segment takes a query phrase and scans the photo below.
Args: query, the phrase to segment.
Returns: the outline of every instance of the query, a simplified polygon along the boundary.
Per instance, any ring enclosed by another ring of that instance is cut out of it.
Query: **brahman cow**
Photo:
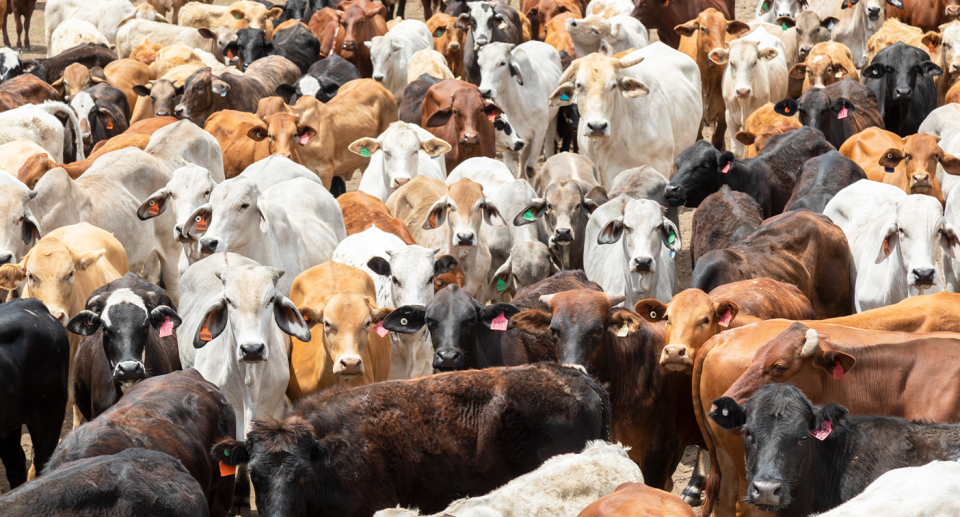
[[[420,50],[433,50],[433,41],[428,26],[419,20],[403,20],[384,35],[374,37],[363,43],[369,50],[372,67],[372,78],[386,87],[394,97],[398,105],[402,102],[404,90],[408,82],[408,69],[413,55]]]

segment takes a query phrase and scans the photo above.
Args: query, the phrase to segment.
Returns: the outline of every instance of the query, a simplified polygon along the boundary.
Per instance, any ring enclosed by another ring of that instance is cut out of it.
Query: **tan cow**
[[[0,146],[0,169],[9,173],[15,177],[19,175],[20,168],[31,158],[35,155],[39,155],[52,161],[52,156],[42,147],[30,140],[24,139],[19,139]]]
[[[265,29],[267,39],[271,39],[274,29],[272,21],[279,17],[283,11],[281,7],[275,7],[268,10],[263,4],[253,1],[241,0],[226,6],[206,5],[195,2],[190,2],[181,9],[178,24],[186,27],[215,29],[224,25],[228,25],[237,30],[245,28]]]
[[[84,65],[80,63],[72,63],[64,69],[63,75],[59,79],[50,84],[60,92],[64,102],[69,102],[76,94],[104,81],[102,77],[93,76],[88,68]]]
[[[859,75],[853,62],[850,50],[844,45],[835,41],[817,43],[811,50],[805,62],[795,64],[790,70],[789,74],[791,78],[803,80],[803,92],[812,87],[822,88],[843,80],[848,77],[855,81],[859,82]]]
[[[431,49],[423,49],[413,54],[408,64],[407,72],[407,82],[408,84],[414,81],[424,74],[442,80],[455,78],[448,65],[447,61],[441,53]]]
[[[135,106],[139,96],[134,91],[134,87],[140,85],[145,85],[154,80],[155,76],[150,67],[137,60],[127,58],[118,60],[110,63],[102,70],[109,84],[123,93],[127,100],[128,104],[131,108]]]
[[[129,58],[137,60],[149,66],[156,60],[157,54],[160,50],[164,48],[163,46],[152,42],[150,40],[146,40],[138,46],[134,48],[129,57]]]
[[[773,103],[767,103],[749,116],[742,131],[738,132],[734,137],[745,146],[744,158],[753,158],[764,148],[768,139],[773,136],[803,127],[796,117],[789,117],[781,115],[775,112]]]
[[[867,43],[867,52],[869,62],[871,62],[877,53],[883,49],[899,41],[901,41],[908,45],[923,49],[933,56],[933,52],[931,52],[926,43],[921,42],[925,35],[921,29],[905,24],[899,20],[891,17],[885,19],[883,25],[874,35],[870,37]]]
[[[15,290],[19,284],[23,286],[22,296],[37,298],[45,304],[52,315],[65,326],[71,318],[84,309],[87,300],[91,293],[100,287],[119,278],[128,271],[127,258],[123,247],[112,234],[86,223],[79,223],[54,230],[40,240],[19,264],[6,264],[0,267],[0,289]],[[68,410],[73,404],[73,361],[81,336],[68,332],[70,348],[69,391]],[[74,428],[78,427],[82,419],[74,405]]]
[[[463,56],[463,50],[466,38],[466,31],[455,26],[457,18],[443,13],[436,13],[426,23],[434,39],[434,46],[445,58],[455,78],[464,77]]]
[[[309,139],[316,136],[316,130],[308,125],[300,124],[296,115],[288,112],[273,113],[262,118],[250,113],[232,110],[222,110],[215,113],[207,119],[204,129],[216,138],[223,154],[224,174],[227,179],[237,176],[253,163],[272,155],[284,156],[297,163],[303,163],[298,153],[302,145],[297,142],[304,138]]]
[[[389,336],[378,334],[378,323],[395,309],[390,307],[380,308],[376,307],[376,292],[373,281],[365,271],[349,266],[329,261],[302,272],[293,282],[290,297],[311,330],[311,341],[305,342],[293,337],[290,361],[290,378],[286,395],[294,402],[319,391],[342,384],[359,386],[387,379],[389,375],[391,350]]]
[[[960,32],[960,21],[954,21],[940,26],[941,33],[929,32],[921,37],[919,44],[913,45],[924,49],[931,57],[931,61],[939,65],[944,73],[934,78],[938,91],[938,106],[943,105],[948,91],[955,85],[960,83]]]

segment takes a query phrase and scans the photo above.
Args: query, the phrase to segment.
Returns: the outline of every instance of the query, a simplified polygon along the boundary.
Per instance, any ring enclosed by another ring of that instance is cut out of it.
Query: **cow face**
[[[927,33],[920,42],[925,46],[936,49],[938,46],[942,57],[942,63],[946,64],[947,68],[943,73],[950,74],[955,74],[960,73],[960,37],[960,24],[949,23],[942,28],[942,34],[938,34],[934,32]]]
[[[728,48],[726,37],[738,37],[751,30],[748,24],[738,20],[728,21],[725,16],[714,8],[708,8],[702,12],[693,20],[675,27],[675,31],[683,37],[696,38],[698,50],[704,55],[708,55],[713,49],[724,49]]]
[[[514,81],[522,87],[523,79],[519,63],[513,56],[511,51],[516,45],[496,42],[482,47],[478,55],[478,63],[482,78],[479,87],[482,97],[496,102],[498,93],[502,95],[509,87],[509,82]]]
[[[375,139],[366,137],[356,140],[348,148],[351,152],[363,156],[364,148],[372,160],[381,160],[384,180],[388,189],[395,190],[420,175],[419,168],[420,150],[431,158],[439,156],[451,150],[451,146],[446,142],[437,138],[422,139],[415,126],[399,121],[391,124],[385,132]]]
[[[553,314],[534,309],[521,312],[512,318],[511,323],[517,328],[526,332],[552,335],[562,365],[577,365],[590,370],[605,343],[613,336],[618,335],[626,325],[628,335],[640,329],[641,322],[640,317],[628,310],[613,307],[624,300],[623,295],[611,295],[591,290],[573,290],[550,295],[541,296],[540,301],[547,304]]]
[[[73,98],[70,104],[76,113],[79,121],[81,135],[85,153],[89,154],[95,142],[96,134],[100,128],[108,123],[112,124],[109,114],[98,107],[93,96],[85,92],[81,92]]]
[[[674,252],[679,252],[681,248],[680,232],[675,224],[664,216],[666,210],[657,201],[645,200],[631,200],[625,206],[622,216],[607,223],[600,231],[598,238],[598,244],[613,244],[621,240],[627,265],[628,288],[636,293],[647,293],[653,288],[652,281],[656,276],[659,267],[664,267],[657,262],[661,255],[661,249],[665,247]]]
[[[444,102],[440,108],[431,115],[424,125],[428,128],[445,126],[453,118],[457,135],[457,142],[458,146],[472,147],[480,144],[481,126],[489,123],[489,119],[503,113],[502,109],[494,103],[484,100],[475,88],[463,88],[454,92],[448,104]]]
[[[731,300],[714,301],[708,294],[698,289],[688,289],[675,296],[668,305],[654,299],[642,300],[635,305],[636,313],[651,323],[665,321],[666,345],[661,353],[660,364],[670,371],[685,371],[692,372],[694,359],[701,346],[710,338],[728,327],[739,311],[738,305]]]
[[[896,105],[903,105],[913,102],[913,91],[917,84],[918,78],[922,77],[931,79],[942,74],[942,69],[928,59],[927,54],[916,48],[900,42],[884,49],[875,56],[872,64],[862,71],[863,83],[877,92],[885,91],[880,86],[885,86],[886,96],[878,101],[883,104],[890,102]]]
[[[536,19],[539,23],[539,35],[537,39],[544,41],[546,37],[546,29],[553,18],[563,13],[569,13],[576,18],[580,18],[583,16],[581,6],[579,2],[567,0],[542,0],[531,9],[528,9],[526,14],[527,18],[532,20]]]
[[[775,112],[784,116],[796,115],[802,125],[812,127],[820,131],[829,138],[835,134],[840,132],[844,123],[840,117],[841,113],[844,109],[849,116],[856,110],[856,106],[846,98],[840,97],[835,99],[831,97],[821,88],[812,88],[803,92],[799,102],[792,99],[785,99],[777,103],[774,108]]]
[[[179,327],[181,319],[173,309],[164,305],[156,306],[155,299],[144,292],[136,292],[128,288],[120,288],[106,294],[105,302],[100,300],[104,295],[96,295],[86,305],[94,310],[84,310],[72,318],[66,327],[69,331],[84,336],[90,336],[100,332],[99,336],[106,357],[110,363],[114,382],[120,385],[124,393],[136,383],[146,378],[146,348],[152,333],[157,333],[168,319],[174,328]]]
[[[79,63],[72,63],[64,70],[63,75],[60,79],[51,84],[52,87],[62,89],[62,97],[65,102],[70,102],[74,96],[98,83],[103,82],[102,78],[91,76],[90,71],[87,67]]]
[[[516,243],[511,249],[509,256],[502,266],[497,269],[487,289],[487,297],[493,301],[505,295],[515,296],[517,291],[526,286],[535,284],[562,270],[554,260],[549,248],[539,241]]]
[[[566,21],[565,27],[572,39],[585,48],[598,48],[602,39],[610,34],[611,28],[610,22],[600,15],[592,14],[583,19],[570,19]]]
[[[350,61],[354,53],[360,51],[360,43],[366,40],[368,31],[365,25],[374,23],[373,19],[380,12],[379,8],[372,9],[365,11],[357,4],[349,6],[345,11],[336,11],[340,16],[340,21],[341,29],[344,33],[341,56]]]
[[[471,247],[478,246],[481,238],[481,220],[492,226],[505,226],[505,223],[494,201],[484,198],[481,185],[468,179],[462,179],[449,186],[447,195],[436,201],[431,207],[423,224],[423,230],[439,229],[446,221],[450,235],[451,243],[453,247]]]
[[[766,15],[772,12],[773,18],[782,17],[795,17],[804,9],[809,7],[806,1],[800,0],[764,0],[758,8],[758,15]]]
[[[266,31],[261,29],[241,29],[237,31],[237,40],[228,44],[222,51],[223,55],[228,57],[233,56],[239,59],[239,66],[242,71],[246,71],[250,64],[259,59],[273,54],[275,49],[272,41],[266,39]]]
[[[894,267],[895,274],[905,276],[893,281],[904,282],[911,287],[911,294],[922,294],[924,290],[935,287],[940,276],[936,261],[939,254],[938,246],[952,257],[960,253],[960,244],[955,229],[943,219],[943,206],[934,197],[922,195],[910,195],[898,200],[896,214],[888,214],[877,246],[876,263],[892,259],[899,259],[901,267]]]
[[[201,251],[205,254],[230,251],[246,245],[254,236],[251,232],[260,231],[266,234],[269,227],[267,207],[268,201],[262,198],[255,182],[247,178],[235,178],[231,181],[222,183],[215,188],[210,196],[210,202],[200,207],[188,218],[184,231],[187,236],[194,238],[204,234],[199,240]]]
[[[712,401],[715,408],[709,415],[720,427],[742,430],[748,486],[746,500],[765,512],[782,512],[789,506],[797,490],[802,473],[818,462],[818,456],[829,453],[812,434],[828,423],[832,431],[823,439],[833,444],[843,432],[843,420],[848,410],[837,404],[828,404],[821,409],[814,408],[800,389],[789,384],[772,384],[764,387],[744,406],[739,405],[732,399],[724,397]]]
[[[721,181],[720,152],[705,140],[700,140],[680,153],[676,161],[678,171],[665,189],[664,195],[671,206],[682,206],[697,207],[707,196],[720,189]]]
[[[15,264],[40,238],[40,225],[28,206],[28,201],[37,195],[37,191],[27,191],[20,187],[0,185],[0,212],[6,219],[0,230],[0,264]]]
[[[510,123],[505,113],[500,113],[493,121],[495,136],[495,144],[497,152],[518,152],[524,147],[525,141],[519,136]]]
[[[299,123],[299,116],[291,113],[281,112],[264,117],[263,124],[252,127],[248,131],[248,137],[257,142],[268,140],[270,155],[279,155],[290,159],[297,163],[301,163],[299,152],[299,147],[307,144],[309,140],[317,135],[317,131],[312,126]]]
[[[946,23],[950,23],[956,20],[960,14],[960,2],[957,0],[943,0],[942,3],[944,11],[944,15],[946,19]]]
[[[391,298],[398,305],[427,305],[434,298],[434,282],[437,275],[446,272],[448,260],[457,261],[450,256],[446,256],[438,260],[434,257],[441,251],[437,249],[429,249],[414,245],[410,245],[399,249],[386,251],[389,260],[385,260],[381,257],[372,257],[366,265],[375,273],[385,277],[389,277],[389,286]]]
[[[9,48],[0,48],[0,83],[1,83],[18,76],[23,73],[19,57],[19,53]]]
[[[227,14],[231,19],[236,20],[232,24],[234,29],[240,30],[245,28],[262,29],[269,29],[268,37],[272,35],[272,24],[269,22],[279,17],[283,12],[282,7],[275,7],[268,10],[261,4],[257,2],[246,2],[240,5],[233,4]]]
[[[623,74],[622,70],[639,64],[644,58],[627,56],[621,60],[596,54],[591,55],[575,60],[560,79],[560,85],[550,97],[550,106],[560,106],[576,102],[581,118],[578,133],[593,138],[603,138],[611,136],[611,114],[621,111],[616,107],[622,102],[645,96],[649,93],[648,87],[638,80]]]
[[[175,215],[174,237],[178,242],[185,243],[193,242],[195,238],[187,234],[184,230],[191,215],[201,206],[209,203],[211,191],[216,187],[216,183],[207,169],[192,164],[176,169],[167,185],[153,194],[143,202],[138,210],[137,215],[142,221],[163,214],[169,205],[173,207]]]
[[[466,38],[466,32],[462,29],[456,27],[457,18],[443,13],[436,13],[426,23],[434,39],[434,46],[436,50],[442,54],[450,61],[450,57],[462,51]]]
[[[729,43],[729,49],[718,48],[711,51],[708,56],[711,61],[720,65],[728,65],[724,75],[732,79],[733,91],[737,98],[746,99],[753,96],[753,86],[755,82],[755,73],[757,64],[762,61],[770,61],[778,56],[778,52],[775,48],[758,49],[759,43],[755,41],[739,39]]]
[[[309,75],[303,75],[293,86],[286,84],[282,84],[277,87],[275,93],[278,95],[287,99],[287,104],[292,106],[296,104],[300,97],[307,96],[313,96],[325,104],[335,97],[341,85],[326,78],[319,78]]]
[[[832,16],[822,19],[812,10],[801,11],[796,17],[778,17],[775,24],[795,29],[797,40],[797,50],[800,60],[805,60],[815,45],[828,38],[831,30],[839,23],[839,19]]]
[[[271,351],[269,345],[273,340],[272,323],[276,323],[280,330],[305,342],[311,341],[311,332],[296,306],[276,289],[276,283],[284,272],[271,267],[261,266],[238,266],[221,271],[216,274],[222,280],[223,289],[206,310],[200,326],[194,332],[193,346],[200,349],[228,329],[235,345],[234,357],[238,362],[255,363],[269,360]],[[281,360],[286,360],[284,353]]]
[[[548,238],[550,247],[566,246],[574,242],[578,237],[577,232],[584,232],[589,215],[599,206],[592,200],[584,197],[584,193],[576,181],[567,181],[560,183],[551,183],[547,188],[543,199],[533,199],[530,204],[519,212],[513,220],[515,227],[533,223],[536,219],[542,219]]]
[[[904,145],[900,148],[890,148],[881,157],[879,164],[886,168],[896,168],[898,173],[905,173],[909,187],[908,194],[925,194],[942,198],[939,184],[936,177],[938,165],[942,165],[946,173],[954,175],[960,174],[960,160],[953,156],[945,153],[938,145],[939,137],[921,133],[904,137]]]
[[[394,56],[403,50],[403,46],[392,38],[383,36],[375,36],[369,41],[365,41],[364,44],[370,51],[371,60],[373,67],[372,78],[382,84],[386,81],[390,70],[396,68],[400,58]],[[396,70],[395,74],[398,78],[402,75],[405,81],[406,71]]]
[[[399,307],[383,321],[383,327],[392,331],[408,334],[416,332],[426,325],[435,350],[433,365],[434,369],[442,371],[464,370],[473,365],[494,363],[493,359],[482,362],[481,358],[500,353],[489,343],[495,338],[489,333],[492,320],[502,315],[508,320],[520,310],[515,307],[505,303],[482,306],[467,292],[456,285],[449,285],[437,293],[428,306],[412,305]]]
[[[469,14],[461,14],[456,23],[457,27],[465,30],[468,29],[472,31],[474,40],[475,50],[479,50],[480,48],[494,40],[494,29],[505,30],[508,22],[506,17],[502,14],[497,12],[489,2],[479,1],[477,2],[467,2],[470,9]]]
[[[174,109],[174,116],[180,119],[189,119],[193,121],[199,121],[198,125],[202,126],[207,116],[214,108],[214,96],[226,96],[230,89],[230,85],[213,75],[210,68],[203,68],[190,76],[186,81],[183,87],[183,94],[181,99]]]
[[[146,96],[150,97],[153,107],[154,116],[159,117],[172,115],[177,104],[177,97],[183,95],[184,91],[184,85],[177,87],[170,81],[166,79],[159,79],[154,81],[150,81],[147,85],[137,85],[133,87],[133,91],[139,96]]]
[[[797,63],[790,70],[789,74],[792,78],[804,81],[804,89],[815,88],[823,88],[849,77],[857,79],[850,60],[845,56],[836,51],[838,45],[828,42],[814,48],[811,54],[805,63]]]
[[[364,375],[366,366],[361,359],[366,353],[370,329],[391,312],[392,308],[377,308],[375,300],[351,293],[339,293],[327,298],[318,304],[303,305],[297,308],[314,333],[318,330],[314,328],[322,324],[322,343],[327,355],[333,361],[333,373],[343,380],[347,380]]]

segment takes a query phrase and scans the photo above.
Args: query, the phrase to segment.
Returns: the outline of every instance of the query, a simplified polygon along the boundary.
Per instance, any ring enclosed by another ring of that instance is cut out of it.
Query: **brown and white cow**
[[[344,194],[337,198],[343,214],[347,236],[359,233],[375,225],[379,229],[395,235],[410,246],[417,243],[402,220],[393,217],[384,202],[377,198],[361,191]]]
[[[852,59],[851,51],[844,45],[835,41],[827,41],[815,45],[811,50],[805,62],[795,64],[790,70],[790,77],[799,80],[803,80],[803,91],[812,88],[823,88],[849,77],[855,81],[859,81],[859,75]]]

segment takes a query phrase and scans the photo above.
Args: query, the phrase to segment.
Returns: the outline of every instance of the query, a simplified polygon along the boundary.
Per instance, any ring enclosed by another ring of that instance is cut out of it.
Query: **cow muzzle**
[[[693,359],[687,347],[683,345],[666,345],[662,351],[660,360],[660,364],[670,371],[682,371],[693,367]]]
[[[436,352],[433,363],[433,368],[440,371],[451,371],[463,369],[464,365],[463,360],[463,354],[457,349],[440,349]]]
[[[799,56],[803,58],[804,58],[808,55],[812,48],[813,47],[806,46],[798,49]]]
[[[459,42],[451,42],[448,47],[450,51],[455,52],[461,49]]]
[[[606,137],[609,133],[609,123],[606,121],[592,121],[586,123],[586,136],[591,137]]]
[[[914,174],[911,178],[911,193],[924,193],[933,187],[930,183],[930,176],[927,174]]]
[[[881,7],[868,7],[866,11],[868,17],[871,21],[875,21],[879,20],[881,12]]]
[[[752,503],[759,506],[779,507],[780,503],[782,490],[782,484],[776,481],[762,480],[756,479],[751,485],[749,489],[749,495]]]
[[[117,364],[114,369],[113,376],[115,381],[124,382],[137,381],[146,379],[145,368],[142,362],[138,361],[124,361]]]
[[[670,205],[676,207],[684,205],[686,201],[682,187],[678,185],[669,185],[665,186],[664,195]]]
[[[574,241],[574,234],[570,228],[557,228],[555,231],[554,242],[560,245],[568,245]]]
[[[514,145],[513,150],[514,152],[518,152],[524,148],[525,142],[521,141],[517,141]]]
[[[457,233],[454,238],[454,246],[472,246],[476,245],[476,237],[474,233],[470,232],[471,233]]]
[[[913,285],[919,289],[930,289],[935,283],[935,269],[931,268],[920,268],[912,270],[912,275]]]
[[[348,40],[345,40],[342,45],[342,49],[348,51],[355,51],[357,47],[356,42],[351,40],[347,41]]]
[[[750,88],[740,88],[736,89],[736,94],[738,98],[740,98],[744,99],[750,97],[752,94],[752,89]]]
[[[206,238],[202,238],[199,243],[201,252],[205,254],[212,254],[217,252],[218,244],[219,244],[217,239]]]
[[[645,258],[637,257],[632,260],[631,265],[631,272],[638,273],[642,274],[651,272],[653,268],[653,258]]]
[[[393,188],[398,188],[406,184],[410,181],[410,177],[397,177],[393,179]]]
[[[264,344],[246,344],[240,346],[241,362],[250,363],[255,363],[263,361],[265,358],[266,349]]]
[[[364,374],[364,365],[361,358],[358,356],[342,356],[334,366],[333,370],[334,374],[338,375],[343,379],[350,379]]]
[[[897,87],[894,94],[893,101],[898,103],[905,102],[910,102],[912,95],[912,88],[908,87]]]
[[[478,133],[472,132],[470,133],[464,133],[459,140],[459,144],[464,145],[471,146],[479,144],[479,137]]]
[[[948,17],[955,17],[960,16],[960,6],[946,6],[945,11],[945,15]]]

